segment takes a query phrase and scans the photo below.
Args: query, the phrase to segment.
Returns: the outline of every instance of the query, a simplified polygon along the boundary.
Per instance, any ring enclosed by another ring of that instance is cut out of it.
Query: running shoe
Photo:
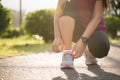
[[[73,65],[73,57],[71,53],[71,50],[65,50],[67,51],[63,51],[62,61],[61,64],[61,69],[70,69],[74,68]]]
[[[85,64],[88,65],[96,65],[97,63],[97,59],[90,53],[86,50],[84,51],[85,53]]]

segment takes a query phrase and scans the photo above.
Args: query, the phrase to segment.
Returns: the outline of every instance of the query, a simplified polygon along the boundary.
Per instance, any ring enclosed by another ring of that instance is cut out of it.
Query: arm
[[[101,20],[102,15],[103,17],[103,12],[104,10],[102,0],[96,0],[96,1],[93,14],[92,19],[87,26],[87,27],[83,34],[81,35],[87,38],[89,38],[93,33],[97,27]],[[74,58],[78,58],[78,57],[82,56],[83,52],[86,47],[86,45],[81,41],[83,40],[79,39],[74,48],[72,52]]]
[[[101,18],[103,15],[103,13],[104,9],[102,0],[96,0],[96,1],[95,5],[92,19],[89,23],[85,31],[82,36],[89,38],[95,30],[96,29],[98,24],[100,23],[101,19]]]
[[[59,0],[57,6],[54,18],[54,35],[55,39],[59,39],[61,37],[59,29],[59,18],[62,14],[63,13],[62,6],[67,0]]]
[[[63,50],[63,42],[61,37],[61,33],[59,27],[59,19],[63,12],[62,7],[62,5],[67,1],[65,0],[59,0],[57,6],[56,11],[54,17],[54,40],[52,46],[52,50],[55,52],[59,52]]]

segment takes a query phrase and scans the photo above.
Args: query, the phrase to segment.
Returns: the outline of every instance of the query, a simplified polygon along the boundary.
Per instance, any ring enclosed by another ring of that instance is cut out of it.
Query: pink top
[[[78,11],[80,15],[80,19],[81,21],[80,22],[81,26],[86,27],[92,18],[93,13],[94,9],[94,7],[96,0],[70,0],[72,3],[76,5],[76,8],[80,11]],[[101,21],[98,26],[98,28],[102,29],[102,30],[106,31],[106,26],[104,22],[104,17],[101,17]]]

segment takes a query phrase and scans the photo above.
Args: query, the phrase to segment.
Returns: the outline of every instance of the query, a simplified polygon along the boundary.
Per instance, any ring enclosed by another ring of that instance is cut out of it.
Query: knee
[[[59,18],[59,23],[66,24],[70,24],[75,22],[73,18],[69,16],[63,16]]]
[[[110,45],[108,43],[104,42],[96,45],[94,44],[91,46],[89,46],[90,51],[94,57],[98,58],[102,58],[108,55],[110,47]]]
[[[98,58],[102,58],[108,55],[110,47],[110,44],[106,34],[104,34],[106,33],[102,31],[98,31],[94,33],[90,39],[88,45],[90,51],[93,55],[94,56]]]
[[[102,51],[94,53],[93,54],[94,57],[98,58],[102,58],[107,56],[109,52],[109,50],[102,50]]]
[[[98,56],[96,55],[97,58],[102,58],[108,55],[110,48],[110,44],[108,43],[103,42],[105,43],[100,45],[102,46],[100,46],[98,52]]]

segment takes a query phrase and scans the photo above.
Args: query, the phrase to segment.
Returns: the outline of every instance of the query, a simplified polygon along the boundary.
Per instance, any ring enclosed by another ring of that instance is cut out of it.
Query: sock
[[[64,52],[67,53],[65,52],[71,53],[73,51],[71,50],[63,50],[63,52]]]

